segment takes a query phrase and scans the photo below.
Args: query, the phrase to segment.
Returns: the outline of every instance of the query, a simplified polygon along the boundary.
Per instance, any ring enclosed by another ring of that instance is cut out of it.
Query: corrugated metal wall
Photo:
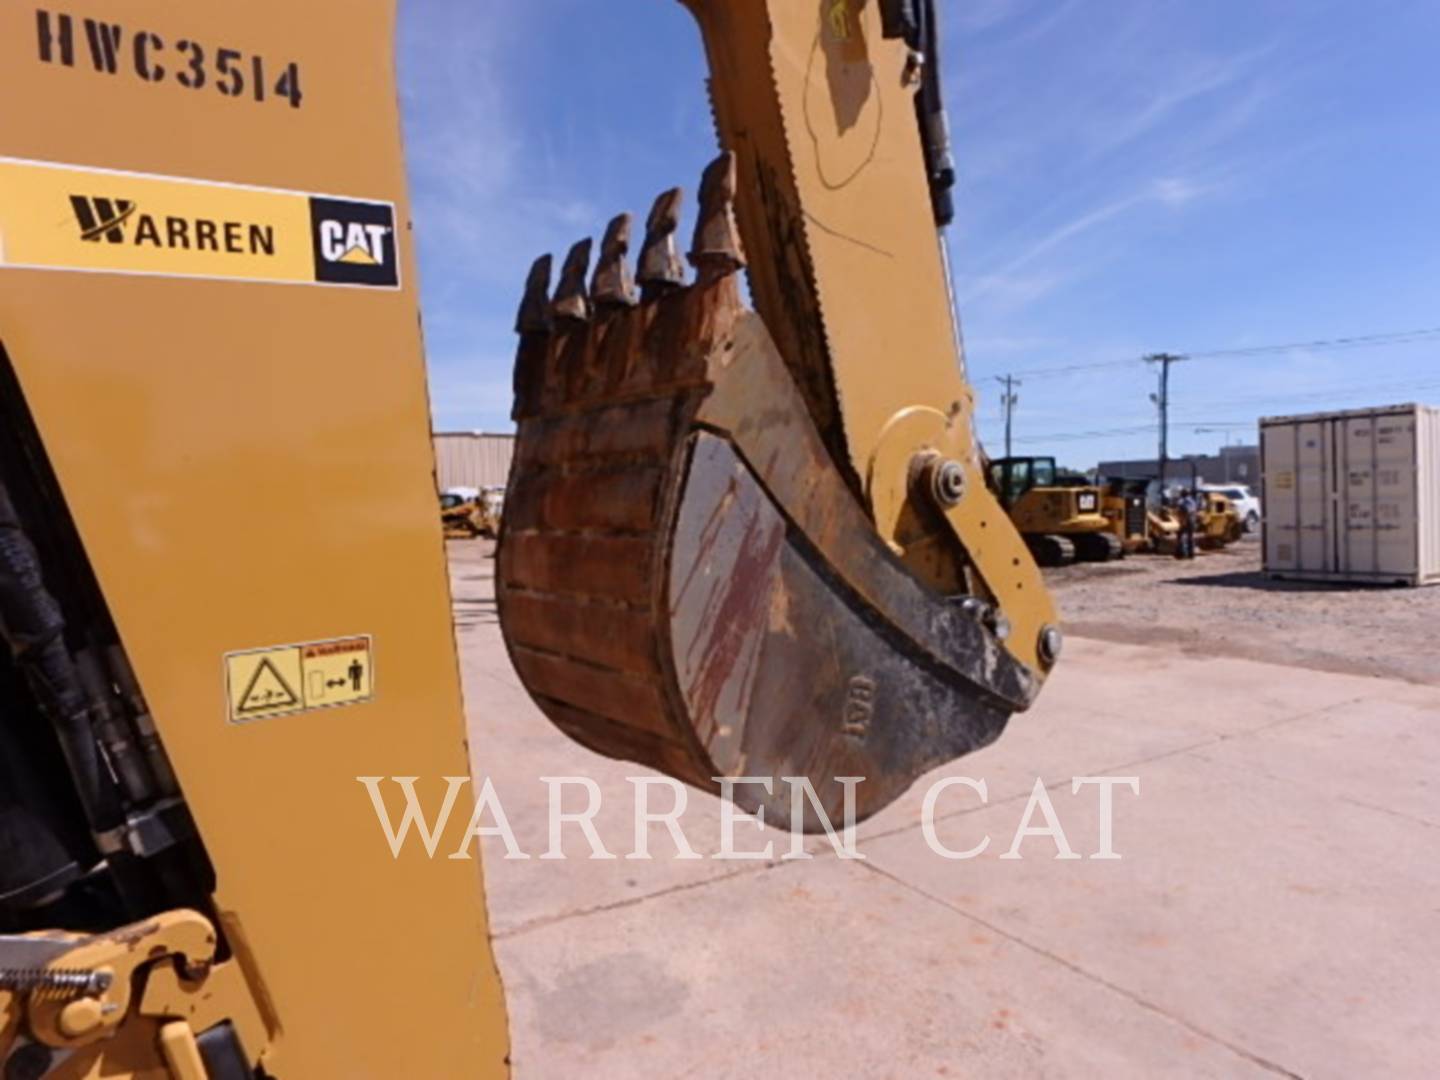
[[[453,487],[472,487],[481,488],[505,485],[513,456],[515,439],[513,435],[469,432],[435,432],[434,439],[438,486],[442,490]]]

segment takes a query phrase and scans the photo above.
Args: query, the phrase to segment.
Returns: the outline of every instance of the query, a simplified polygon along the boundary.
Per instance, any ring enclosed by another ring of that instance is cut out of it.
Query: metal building
[[[1241,484],[1258,488],[1261,473],[1259,447],[1250,445],[1225,446],[1215,455],[1188,455],[1170,459],[1167,464],[1166,474],[1169,482],[1184,484],[1190,482],[1193,470],[1199,482],[1210,484]],[[1153,458],[1124,461],[1105,461],[1098,464],[1099,476],[1133,479],[1147,479],[1159,476],[1159,461]]]
[[[440,490],[458,487],[487,488],[505,486],[514,452],[515,438],[513,434],[474,432],[435,432],[434,443],[438,486]]]

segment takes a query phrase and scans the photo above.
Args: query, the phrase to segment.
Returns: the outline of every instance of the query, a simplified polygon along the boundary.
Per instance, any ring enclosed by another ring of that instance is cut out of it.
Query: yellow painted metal
[[[1100,492],[1094,488],[1034,487],[1022,494],[1010,508],[1010,517],[1022,534],[1078,536],[1112,532],[1111,522],[1098,510],[1080,510],[1076,502],[1082,493],[1089,494],[1100,506]]]
[[[1138,532],[1130,532],[1129,506],[1132,496],[1125,494],[1123,489],[1113,489],[1109,486],[1101,486],[1100,491],[1100,501],[1101,513],[1107,523],[1108,529],[1121,543],[1126,552],[1135,552],[1145,550],[1150,544],[1148,527]]]
[[[310,246],[310,201],[305,193],[250,187],[237,187],[131,171],[120,173],[58,163],[0,159],[0,224],[4,233],[4,260],[9,266],[304,283],[314,283],[316,262]],[[131,207],[96,221],[101,235],[87,239],[76,223],[69,201],[72,193],[87,199],[127,200]],[[214,247],[198,235],[201,220],[234,223],[229,236],[217,225]],[[185,223],[183,247],[178,230],[173,244],[167,222],[173,217]],[[125,239],[121,242],[110,242],[106,221],[116,221]],[[157,219],[154,209],[164,207],[164,216]]]
[[[22,1015],[27,1038],[63,1053],[47,1076],[59,1080],[179,1076],[187,1061],[186,1043],[194,1047],[194,1034],[226,1022],[252,1070],[267,1054],[280,1027],[276,1018],[264,1016],[254,986],[236,958],[215,962],[218,938],[213,924],[200,913],[182,908],[104,933],[89,935],[53,931],[29,935],[35,947],[55,949],[43,969],[59,975],[86,973],[104,980],[77,995],[42,989],[0,997],[0,1058],[8,1058]]]
[[[38,940],[69,945],[47,965],[53,971],[96,972],[106,976],[104,987],[74,999],[38,991],[28,995],[26,1033],[39,1043],[67,1051],[63,1077],[123,1076],[130,1060],[116,1057],[122,1046],[126,1055],[147,1041],[134,1030],[153,1031],[168,1020],[183,1019],[192,1031],[204,1031],[221,1023],[229,1023],[252,1068],[263,1058],[280,1026],[275,1018],[265,1019],[255,993],[235,959],[214,962],[218,941],[214,925],[197,911],[177,910],[95,936],[47,934],[35,935]],[[143,985],[143,993],[137,1001],[134,992]],[[8,1047],[0,1040],[0,1053]]]
[[[737,209],[745,232],[754,300],[824,430],[844,434],[830,443],[882,530],[905,518],[902,504],[910,498],[907,471],[898,467],[914,453],[931,448],[963,464],[968,494],[946,517],[985,588],[1000,602],[1014,629],[1006,647],[1043,677],[1037,654],[1040,632],[1057,618],[1033,559],[987,487],[973,427],[974,395],[965,377],[943,252],[935,227],[903,41],[883,39],[878,4],[849,0],[803,3],[786,0],[684,0],[701,24],[712,71],[712,93],[721,142],[739,156],[741,183]],[[916,425],[916,410],[941,421]],[[937,565],[936,585],[954,578]],[[935,561],[928,552],[915,568]]]
[[[0,156],[394,202],[402,288],[333,287],[0,267],[0,331],[217,872],[221,923],[254,992],[281,1021],[264,1061],[278,1076],[372,1078],[503,1075],[507,1043],[501,990],[488,943],[478,866],[409,850],[392,858],[358,775],[438,777],[469,774],[441,538],[434,511],[433,468],[392,60],[393,0],[251,0],[247,4],[126,0],[76,9],[39,0],[54,32],[69,15],[73,64],[41,55],[37,4],[0,6]],[[378,677],[373,701],[238,725],[228,719],[224,656],[237,651],[371,634]],[[84,16],[122,28],[114,73],[95,70]],[[238,51],[246,90],[226,96],[217,63],[222,49]],[[275,89],[290,62],[299,64],[300,107]],[[254,100],[250,63],[263,60],[265,101]],[[184,86],[197,47],[203,53],[204,84]],[[118,1064],[104,1075],[142,1075]],[[104,198],[102,186],[70,194]]]
[[[18,994],[7,990],[0,990],[0,1051],[10,1046],[20,1026],[23,1012],[23,1003]]]
[[[189,1024],[183,1021],[175,1021],[162,1026],[158,1035],[160,1048],[168,1068],[175,1080],[207,1080],[207,1073],[197,1045],[195,1035]]]
[[[1209,549],[1218,549],[1240,540],[1244,534],[1244,522],[1231,499],[1219,492],[1207,491],[1200,493],[1203,503],[1197,515],[1198,525],[1198,543]]]
[[[1180,533],[1180,524],[1177,516],[1165,508],[1156,508],[1147,513],[1147,531],[1151,550],[1159,554],[1174,554]]]

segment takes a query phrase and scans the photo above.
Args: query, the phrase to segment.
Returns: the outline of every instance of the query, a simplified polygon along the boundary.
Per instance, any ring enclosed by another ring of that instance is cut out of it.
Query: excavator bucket
[[[749,121],[745,151],[722,153],[701,179],[688,282],[675,237],[683,207],[678,189],[658,197],[630,271],[631,218],[622,214],[606,229],[591,276],[592,241],[575,244],[556,275],[549,255],[531,269],[519,310],[514,415],[518,430],[498,557],[497,590],[502,629],[516,671],[537,704],[562,731],[601,754],[637,762],[704,789],[718,790],[722,778],[761,778],[732,788],[736,803],[776,824],[812,830],[850,810],[861,820],[895,800],[921,773],[996,740],[1011,714],[1031,705],[1060,646],[1045,592],[1020,539],[988,492],[973,435],[919,149],[921,261],[914,310],[935,313],[932,336],[909,335],[944,377],[892,407],[885,394],[912,392],[873,356],[868,377],[833,369],[847,332],[819,310],[826,289],[850,290],[863,306],[868,269],[847,282],[837,269],[820,285],[817,246],[800,259],[791,238],[808,196],[802,183],[776,193],[771,170],[784,151],[763,144],[765,107],[778,105],[774,88],[751,110],[717,81],[712,87],[722,134]],[[729,5],[699,4],[721,24],[706,27],[714,71],[726,47],[746,48],[723,24],[768,31],[771,46],[791,32],[780,22],[734,15]],[[844,397],[853,391],[878,409],[874,431],[850,417]],[[765,316],[746,307],[738,279],[749,253],[754,294]],[[797,33],[832,33],[839,22],[808,12]],[[877,295],[869,330],[905,314]],[[870,11],[870,32],[882,50],[879,16]],[[765,13],[762,0],[743,0],[752,15]],[[817,800],[794,798],[804,780]],[[916,143],[913,108],[904,137]]]
[[[675,194],[658,200],[640,262],[639,281],[648,298],[637,303],[627,282],[623,217],[609,229],[591,291],[585,287],[589,241],[572,248],[552,298],[545,259],[536,264],[521,305],[516,383],[517,445],[498,560],[500,616],[514,664],[527,688],[556,726],[597,752],[636,761],[698,786],[713,789],[720,777],[770,776],[772,793],[759,784],[735,788],[737,796],[787,822],[793,801],[785,777],[808,779],[828,816],[839,821],[849,777],[860,819],[889,803],[924,771],[994,741],[1011,713],[1031,704],[1039,681],[1000,644],[989,604],[932,592],[898,562],[840,476],[762,320],[742,304],[736,275],[742,256],[726,182],[706,182],[694,256],[699,280],[683,286],[674,250]],[[708,176],[728,176],[734,160],[726,154]]]

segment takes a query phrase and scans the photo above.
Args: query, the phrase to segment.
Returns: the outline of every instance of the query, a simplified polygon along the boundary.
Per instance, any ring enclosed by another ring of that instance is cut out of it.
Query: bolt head
[[[1047,668],[1054,665],[1058,660],[1063,649],[1064,640],[1062,630],[1052,625],[1046,625],[1042,630],[1039,637],[1038,650],[1040,660]]]
[[[946,460],[935,467],[932,476],[932,492],[936,501],[943,507],[953,507],[961,501],[965,492],[965,474],[962,466],[954,460]]]
[[[104,1015],[102,1002],[93,998],[82,998],[66,1005],[60,1013],[57,1023],[59,1030],[68,1038],[80,1038],[91,1033],[101,1026]]]
[[[961,600],[960,605],[962,611],[968,616],[979,622],[984,622],[988,619],[991,608],[986,602],[976,597],[967,596]]]

